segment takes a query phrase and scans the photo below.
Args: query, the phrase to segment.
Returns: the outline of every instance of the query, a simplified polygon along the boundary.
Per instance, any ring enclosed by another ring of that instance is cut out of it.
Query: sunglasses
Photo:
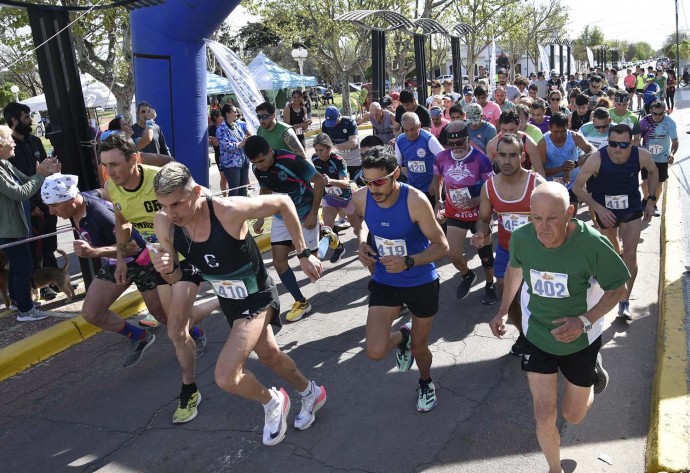
[[[467,138],[460,138],[462,139],[454,140],[447,140],[448,145],[451,147],[458,147],[464,144],[467,140]]]
[[[361,177],[362,182],[367,186],[377,186],[377,187],[385,185],[395,172],[395,169],[394,171],[380,178],[375,179],[371,180]]]
[[[608,140],[608,145],[614,148],[618,148],[619,147],[622,149],[627,149],[631,144],[631,142],[623,142]]]
[[[599,126],[594,125],[594,128],[597,130],[605,130],[609,128],[609,125],[605,125]]]
[[[563,99],[559,98],[554,97],[554,98],[549,99],[553,102],[559,102]]]
[[[665,112],[652,112],[652,115],[655,116],[664,116],[665,114]]]
[[[264,121],[270,118],[272,114],[257,114],[257,119],[258,117],[259,121]]]

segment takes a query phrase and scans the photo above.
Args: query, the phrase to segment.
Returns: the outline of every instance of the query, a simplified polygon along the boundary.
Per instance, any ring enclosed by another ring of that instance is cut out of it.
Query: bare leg
[[[594,392],[592,387],[585,387],[577,386],[564,379],[564,385],[562,409],[562,413],[565,420],[572,424],[578,424],[582,421],[593,402]]]
[[[428,345],[428,340],[434,317],[422,318],[412,315],[411,339],[411,350],[415,358],[416,363],[420,373],[420,379],[425,380],[430,379],[430,370],[433,357]]]
[[[89,323],[109,332],[119,332],[123,326],[123,319],[117,314],[109,309],[110,305],[122,294],[127,287],[126,285],[120,285],[101,279],[94,279],[88,289],[82,310],[82,316]]]
[[[468,230],[455,227],[449,225],[448,228],[447,237],[449,245],[449,255],[452,263],[461,274],[466,274],[469,270],[467,263],[467,261],[464,256],[464,244],[467,231]]]
[[[620,231],[623,242],[623,259],[631,275],[631,276],[627,283],[628,294],[626,299],[629,300],[638,271],[637,258],[637,249],[641,231],[641,222],[638,218],[638,220],[620,224]]]
[[[401,306],[393,307],[375,306],[369,308],[366,327],[366,347],[369,358],[377,361],[383,359],[387,354],[401,343],[402,339],[402,333],[398,330],[391,332],[391,327],[394,320],[398,317]]]
[[[556,424],[557,418],[557,374],[545,374],[528,372],[528,381],[534,404],[534,412],[536,423],[536,432],[539,444],[549,466],[549,473],[561,473],[562,469],[560,463],[560,435]]]
[[[168,312],[168,335],[175,348],[176,355],[182,371],[183,384],[190,384],[194,382],[195,376],[196,350],[196,345],[189,332],[190,324],[190,318],[194,302],[198,293],[198,286],[192,282],[180,281],[172,286],[172,295],[170,303],[170,309]]]

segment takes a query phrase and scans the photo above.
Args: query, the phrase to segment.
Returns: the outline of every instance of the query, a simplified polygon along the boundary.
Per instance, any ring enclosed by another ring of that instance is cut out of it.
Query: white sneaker
[[[24,322],[28,322],[42,320],[52,315],[50,313],[38,310],[34,307],[26,312],[20,312],[16,319],[17,321]]]
[[[305,430],[311,427],[315,420],[315,413],[325,404],[327,397],[325,387],[316,385],[315,381],[310,381],[310,394],[301,398],[301,409],[294,422],[294,427],[298,430]]]
[[[263,432],[263,444],[269,446],[274,446],[281,442],[285,437],[287,426],[287,417],[290,407],[290,400],[288,395],[284,389],[278,390],[274,387],[269,390],[273,398],[268,404],[264,406],[265,414],[265,424]]]
[[[8,306],[8,310],[13,311],[19,311],[18,307],[17,306],[14,302],[11,302],[9,308]],[[42,304],[41,303],[40,301],[34,301],[34,307],[38,307]]]

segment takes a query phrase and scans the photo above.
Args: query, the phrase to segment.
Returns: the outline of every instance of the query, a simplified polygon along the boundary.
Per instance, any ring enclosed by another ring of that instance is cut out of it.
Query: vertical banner
[[[240,58],[227,47],[217,42],[205,39],[207,46],[213,53],[230,83],[244,117],[251,132],[255,134],[259,126],[258,120],[256,116],[255,108],[265,100],[252,75]]]
[[[489,95],[492,99],[495,90],[497,81],[496,76],[496,45],[495,40],[496,39],[492,38],[491,48],[489,76],[490,80],[490,91]]]
[[[571,74],[575,72],[578,72],[578,69],[576,65],[575,59],[572,53],[570,55],[571,70]]]
[[[538,45],[539,53],[542,66],[541,70],[546,71],[547,75],[551,68],[549,57],[545,49],[542,45]]]
[[[589,68],[594,67],[594,57],[593,52],[588,46],[586,49],[588,61],[589,63]]]

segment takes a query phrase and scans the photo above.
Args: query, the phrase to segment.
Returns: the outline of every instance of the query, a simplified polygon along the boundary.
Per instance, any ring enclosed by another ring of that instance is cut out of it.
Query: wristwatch
[[[583,325],[583,331],[584,333],[588,333],[592,328],[592,323],[583,315],[581,315],[577,317],[582,321]]]
[[[305,248],[302,252],[297,255],[298,258],[309,258],[310,255],[311,257],[312,252],[307,248]]]
[[[648,201],[651,201],[656,202],[657,200],[657,196],[653,195],[649,195],[648,197]]]
[[[415,262],[413,258],[409,256],[405,256],[405,260],[406,270],[408,270],[412,268],[414,266]]]

